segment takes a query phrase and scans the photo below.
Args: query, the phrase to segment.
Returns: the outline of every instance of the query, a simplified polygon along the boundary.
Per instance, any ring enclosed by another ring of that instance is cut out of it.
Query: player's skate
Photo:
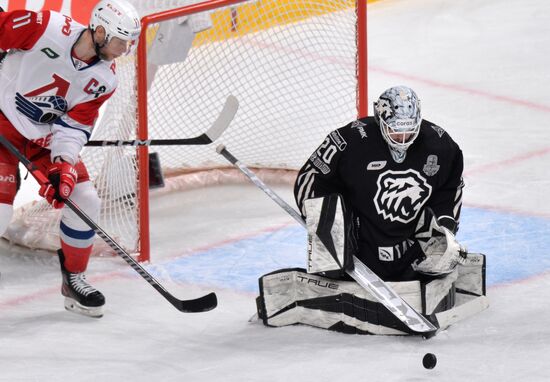
[[[70,311],[92,317],[99,318],[103,316],[103,307],[105,303],[105,299],[102,293],[97,290],[86,281],[84,273],[72,273],[67,270],[64,265],[64,255],[62,250],[58,250],[59,257],[62,275],[62,283],[61,292],[65,299],[65,308]]]

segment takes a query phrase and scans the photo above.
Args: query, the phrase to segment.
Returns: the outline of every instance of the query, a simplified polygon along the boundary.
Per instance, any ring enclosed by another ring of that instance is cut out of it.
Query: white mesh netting
[[[253,167],[279,169],[298,169],[327,133],[355,118],[357,114],[356,103],[357,80],[356,75],[356,16],[354,0],[263,0],[246,2],[179,19],[182,32],[195,31],[193,43],[184,61],[172,64],[151,65],[148,74],[150,87],[147,98],[149,139],[194,137],[206,131],[219,114],[227,96],[232,94],[238,98],[240,107],[234,120],[219,140],[244,163]],[[136,196],[136,150],[131,147],[92,147],[83,149],[82,156],[103,202],[99,225],[130,252],[138,250],[138,217],[139,200]],[[135,57],[129,56],[117,59],[119,87],[105,109],[102,119],[94,130],[93,139],[135,139],[136,123],[136,86]],[[19,209],[8,233],[10,239],[17,243],[37,248],[56,249],[59,245],[58,230],[59,214],[40,201]],[[227,162],[214,151],[216,143],[206,146],[151,147],[150,151],[158,151],[165,174],[180,174],[189,170],[227,167]],[[187,5],[192,1],[161,1],[133,0],[141,15]],[[151,45],[160,25],[153,25],[146,32]],[[185,49],[185,38],[174,39],[173,50]],[[153,57],[153,62],[163,62],[163,57]],[[101,252],[105,245],[97,245]]]

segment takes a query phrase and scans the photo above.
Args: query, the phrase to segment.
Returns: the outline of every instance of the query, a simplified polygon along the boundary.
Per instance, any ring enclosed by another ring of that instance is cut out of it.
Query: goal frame
[[[187,16],[197,13],[211,10],[222,7],[240,4],[248,0],[208,0],[203,2],[152,14],[141,17],[141,26],[142,30],[137,48],[136,72],[137,76],[137,139],[142,140],[148,139],[148,126],[147,101],[148,97],[147,80],[147,29],[150,25],[178,17]],[[137,166],[138,170],[137,187],[139,202],[139,238],[137,259],[141,262],[150,261],[150,251],[151,247],[150,238],[149,211],[149,150],[147,146],[139,146],[137,150]],[[357,42],[356,63],[357,90],[356,105],[358,118],[368,116],[368,67],[367,44],[367,0],[356,0],[356,12],[357,16],[356,35]]]

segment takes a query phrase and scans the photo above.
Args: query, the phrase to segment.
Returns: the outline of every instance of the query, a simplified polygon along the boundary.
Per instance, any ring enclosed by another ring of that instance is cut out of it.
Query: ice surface
[[[215,290],[220,300],[217,310],[199,314],[180,314],[119,258],[93,258],[90,264],[89,280],[107,296],[106,315],[94,320],[64,311],[59,290],[60,277],[57,260],[47,253],[25,251],[0,242],[0,381],[149,381],[416,381],[550,381],[550,327],[548,323],[550,292],[550,183],[549,179],[550,135],[547,123],[550,116],[550,6],[543,0],[422,1],[386,0],[369,5],[370,101],[390,85],[405,84],[414,88],[422,100],[424,117],[445,127],[462,147],[465,157],[465,204],[459,238],[473,251],[487,253],[490,309],[430,339],[344,335],[302,326],[273,329],[247,320],[255,311],[256,282],[259,275],[282,267],[302,265],[305,251],[303,230],[260,191],[250,186],[223,186],[155,199],[152,212],[153,264],[147,267],[173,295],[189,299]],[[428,351],[436,354],[439,362],[433,371],[422,368],[422,356]],[[17,203],[33,198],[37,188],[28,180]],[[275,188],[285,199],[293,201],[289,187]]]

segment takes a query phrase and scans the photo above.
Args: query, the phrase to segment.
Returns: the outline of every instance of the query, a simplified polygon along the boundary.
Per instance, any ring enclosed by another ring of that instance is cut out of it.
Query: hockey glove
[[[16,101],[16,109],[32,121],[39,124],[50,124],[67,111],[67,105],[66,101],[63,97],[54,95],[52,96],[44,96],[26,97],[16,92],[15,102]]]
[[[456,239],[455,235],[447,228],[439,224],[437,219],[430,209],[426,209],[422,215],[415,236],[424,254],[423,258],[418,259],[412,266],[415,271],[432,276],[442,276],[451,273],[457,265],[464,262],[467,256],[467,250]]]
[[[42,184],[39,190],[39,194],[47,200],[54,208],[59,209],[64,207],[64,200],[70,197],[76,184],[78,178],[76,169],[69,162],[56,162],[51,165],[47,174],[49,182]]]

